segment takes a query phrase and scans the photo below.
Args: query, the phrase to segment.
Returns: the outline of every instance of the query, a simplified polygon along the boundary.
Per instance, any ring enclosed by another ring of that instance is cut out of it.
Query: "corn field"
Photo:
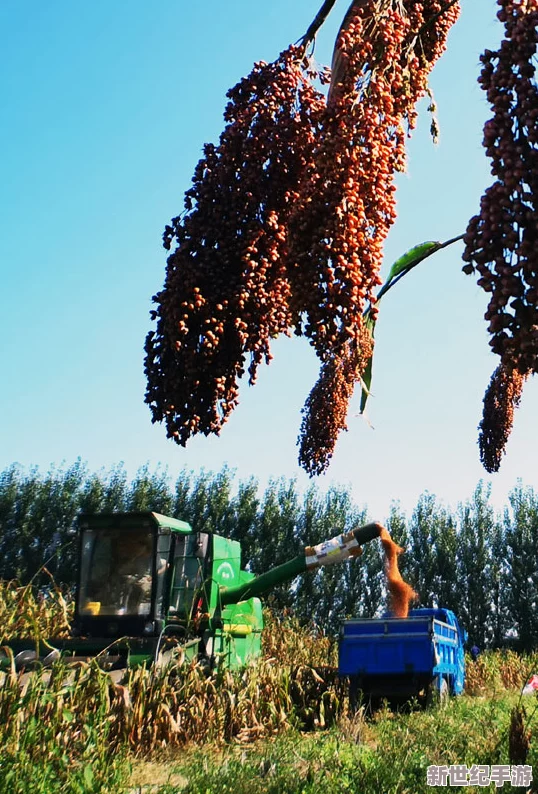
[[[476,662],[468,661],[466,668],[466,678],[465,693],[472,695],[491,695],[508,690],[518,690],[523,687],[531,675],[538,671],[538,653],[522,655],[512,651],[489,651],[479,656]]]
[[[137,754],[147,754],[166,747],[180,746],[189,742],[246,741],[275,734],[288,727],[315,728],[330,725],[345,707],[344,688],[331,667],[322,671],[316,670],[335,662],[335,644],[331,639],[310,633],[289,617],[279,620],[268,618],[263,657],[240,673],[219,670],[209,675],[202,665],[148,669],[143,667],[128,671],[122,683],[116,683],[93,662],[56,663],[50,672],[15,672],[14,664],[4,676],[0,694],[0,734],[4,748],[16,755],[29,743],[29,731],[39,732],[45,725],[58,736],[66,754],[75,753],[89,726],[96,736],[111,749],[125,747]],[[2,583],[0,587],[1,645],[17,637],[47,638],[67,631],[71,607],[60,590],[54,589],[45,597],[35,593],[30,586],[20,587],[12,583]],[[29,745],[39,745],[34,735]]]
[[[69,597],[63,594],[60,588],[51,579],[51,586],[45,590],[37,590],[30,585],[21,586],[14,582],[6,582],[0,581],[0,646],[4,642],[12,639],[30,637],[34,639],[53,637],[69,637],[69,628],[73,610],[73,605]]]
[[[0,736],[4,750],[16,756],[24,751],[31,753],[43,743],[38,737],[45,731],[56,737],[55,748],[68,758],[80,757],[81,746],[87,747],[89,734],[95,746],[107,746],[109,753],[124,748],[137,755],[148,755],[165,748],[181,747],[189,743],[248,742],[273,735],[290,728],[309,730],[327,727],[350,714],[345,682],[336,677],[336,641],[302,626],[288,614],[279,619],[267,613],[263,656],[240,673],[220,669],[210,674],[199,664],[153,669],[143,667],[128,671],[120,684],[115,682],[93,662],[56,663],[50,672],[17,673],[14,666],[4,676],[0,692]],[[0,584],[0,612],[2,644],[22,635],[46,638],[67,630],[71,606],[59,589],[53,587],[46,597],[35,593],[30,586],[20,587],[13,583]],[[487,652],[467,665],[466,692],[471,695],[490,695],[501,690],[520,689],[531,671],[538,668],[538,657],[522,657],[513,652]]]

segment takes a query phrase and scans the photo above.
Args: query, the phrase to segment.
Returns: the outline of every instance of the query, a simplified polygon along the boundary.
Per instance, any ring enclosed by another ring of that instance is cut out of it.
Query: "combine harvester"
[[[241,548],[239,542],[210,533],[195,532],[188,523],[153,512],[84,515],[79,518],[79,574],[75,599],[75,612],[70,639],[52,638],[46,641],[14,640],[9,643],[17,670],[50,665],[61,656],[70,661],[96,658],[104,670],[116,670],[153,662],[162,664],[174,659],[178,661],[200,660],[212,667],[219,664],[236,670],[260,655],[263,619],[260,595],[304,572],[360,555],[364,544],[380,536],[383,526],[372,523],[312,547],[306,547],[303,553],[257,577],[241,568]],[[10,660],[4,656],[4,668]]]
[[[117,680],[127,668],[143,664],[198,661],[210,668],[220,666],[238,670],[260,655],[263,624],[262,606],[259,596],[304,572],[359,556],[364,544],[380,537],[387,556],[386,568],[394,615],[378,619],[346,620],[341,626],[338,675],[349,677],[352,704],[364,696],[369,701],[415,697],[428,702],[433,695],[458,694],[463,690],[465,633],[460,630],[456,617],[447,610],[412,610],[408,617],[408,601],[416,595],[400,577],[397,565],[398,549],[381,523],[371,523],[313,547],[306,547],[303,553],[257,577],[241,568],[241,548],[239,542],[211,533],[195,532],[188,523],[153,512],[84,515],[79,518],[79,572],[75,598],[75,613],[70,638],[12,640],[8,652],[0,657],[0,668],[22,670],[50,668],[59,657],[71,662],[94,659]]]

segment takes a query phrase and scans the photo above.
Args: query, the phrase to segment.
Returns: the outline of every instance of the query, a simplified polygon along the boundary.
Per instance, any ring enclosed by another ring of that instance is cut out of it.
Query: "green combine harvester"
[[[263,620],[260,595],[304,572],[360,555],[364,544],[379,536],[382,526],[372,523],[312,547],[306,547],[303,553],[257,577],[241,568],[241,550],[239,542],[208,533],[194,531],[188,523],[153,512],[84,515],[79,518],[79,572],[71,637],[67,639],[15,640],[10,643],[16,669],[30,669],[38,664],[47,667],[60,657],[70,660],[97,658],[104,670],[116,670],[148,663],[165,664],[169,661],[205,661],[209,666],[223,665],[231,669],[240,668],[260,655]]]

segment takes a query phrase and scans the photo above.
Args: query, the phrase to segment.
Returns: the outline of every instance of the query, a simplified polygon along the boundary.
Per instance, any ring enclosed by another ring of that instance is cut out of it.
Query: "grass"
[[[517,693],[507,693],[491,700],[465,696],[453,701],[444,709],[397,714],[383,708],[370,722],[361,713],[352,719],[345,717],[329,730],[309,733],[290,730],[271,739],[245,746],[234,745],[187,748],[180,758],[162,765],[185,780],[182,786],[162,785],[157,789],[161,794],[180,792],[184,794],[341,794],[346,791],[368,794],[420,794],[434,790],[426,782],[426,771],[429,764],[489,764],[508,763],[507,731],[510,713],[517,698]],[[527,759],[530,764],[538,762],[535,746]],[[138,781],[135,772],[130,782],[136,786]],[[466,787],[467,791],[480,791],[484,788]],[[456,787],[446,787],[447,791],[462,790]],[[503,791],[509,792],[512,787],[505,785]]]

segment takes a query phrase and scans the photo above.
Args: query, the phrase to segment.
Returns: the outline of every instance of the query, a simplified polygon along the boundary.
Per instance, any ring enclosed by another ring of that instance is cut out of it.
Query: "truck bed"
[[[464,670],[462,636],[456,620],[448,611],[420,609],[411,611],[410,616],[404,619],[391,617],[346,620],[342,625],[339,649],[339,671],[341,675],[349,675],[359,680],[361,688],[385,691],[414,692],[421,689],[436,677],[440,682],[444,677],[452,693],[458,694],[463,690]]]

